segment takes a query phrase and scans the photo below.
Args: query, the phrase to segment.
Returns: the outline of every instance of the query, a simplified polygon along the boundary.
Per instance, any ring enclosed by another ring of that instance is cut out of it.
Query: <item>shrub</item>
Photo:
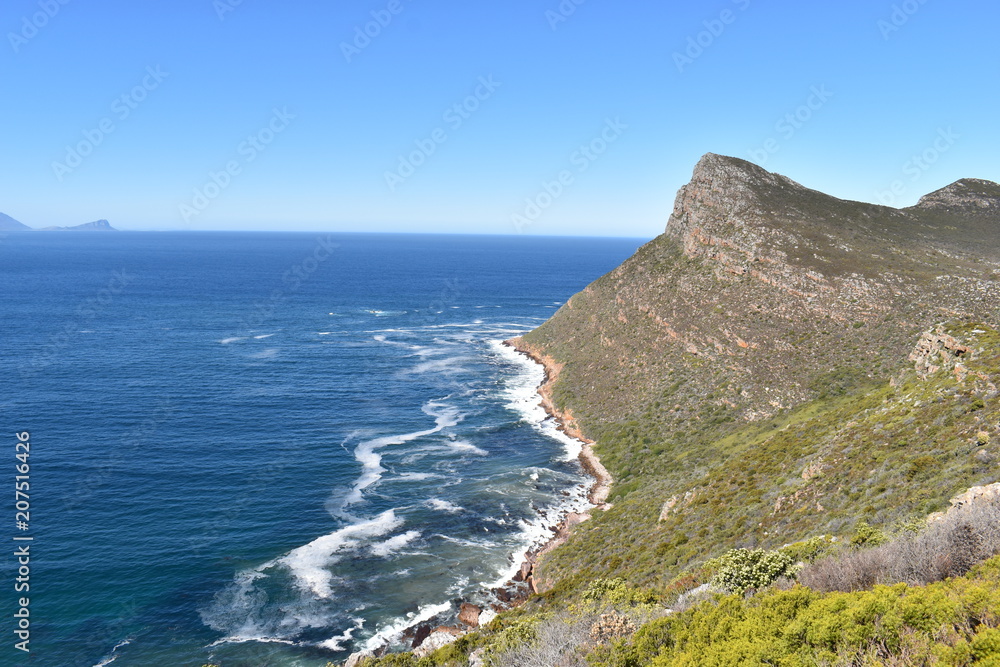
[[[749,590],[764,588],[780,578],[794,575],[795,559],[788,553],[777,551],[735,549],[712,561],[707,565],[715,569],[711,584],[732,593],[743,595]]]
[[[575,667],[584,665],[581,648],[587,644],[592,624],[591,619],[580,619],[575,621],[552,619],[541,623],[528,632],[520,634],[516,637],[502,637],[510,628],[501,633],[497,643],[491,644],[486,653],[486,664],[490,667]]]
[[[889,539],[884,532],[877,528],[870,525],[865,521],[860,521],[855,530],[855,534],[852,538],[850,544],[855,547],[874,547],[886,543]]]
[[[615,578],[613,579],[597,579],[592,582],[583,595],[583,600],[617,606],[631,606],[656,603],[656,596],[652,592],[639,589],[631,586],[624,579]]]
[[[748,599],[730,596],[644,625],[630,641],[597,648],[587,657],[593,667],[670,667],[684,665],[941,665],[1000,665],[1000,559],[993,559],[966,577],[915,588],[902,584],[853,593],[821,593],[799,586],[787,591],[770,590]]]
[[[981,502],[955,509],[929,525],[919,533],[905,533],[896,539],[873,548],[844,553],[822,559],[802,570],[798,575],[799,581],[805,585],[820,591],[854,591],[867,589],[877,584],[907,583],[913,585],[930,583],[965,574],[976,564],[1000,553],[1000,499],[989,502]]]

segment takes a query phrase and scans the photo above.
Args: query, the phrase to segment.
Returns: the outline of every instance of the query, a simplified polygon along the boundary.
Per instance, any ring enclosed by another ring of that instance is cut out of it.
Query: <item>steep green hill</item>
[[[639,250],[635,256],[573,298],[550,320],[523,339],[563,365],[552,399],[596,444],[595,449],[616,480],[610,512],[600,513],[539,569],[549,584],[567,576],[621,574],[641,583],[663,582],[678,568],[723,547],[790,542],[812,533],[845,531],[860,517],[882,524],[934,510],[963,488],[996,480],[991,455],[972,444],[976,432],[996,430],[995,404],[998,339],[993,328],[1000,314],[1000,186],[967,179],[924,198],[917,207],[901,210],[835,199],[741,160],[709,154],[698,163],[692,181],[681,190],[665,233]],[[940,322],[986,379],[937,374],[920,380],[911,356]],[[660,520],[661,509],[673,500],[674,508]]]
[[[717,566],[705,563],[734,549],[775,549],[814,538],[788,552],[798,559],[815,547],[834,551],[905,533],[966,489],[997,482],[1000,418],[1000,185],[968,178],[926,196],[915,207],[896,209],[832,198],[741,160],[708,154],[700,161],[689,184],[681,189],[665,232],[619,267],[570,299],[550,320],[515,343],[559,368],[550,399],[572,428],[595,441],[594,449],[615,480],[607,508],[573,529],[567,543],[542,557],[532,573],[541,596],[419,664],[464,664],[470,650],[494,666],[533,664],[583,665],[583,652],[597,665],[684,664],[764,664],[749,656],[772,655],[771,664],[811,664],[822,655],[835,664],[934,664],[902,659],[908,650],[949,657],[947,664],[973,664],[979,655],[1000,659],[1000,609],[988,616],[966,614],[965,590],[993,587],[997,564],[973,574],[967,587],[953,584],[911,594],[901,588],[835,600],[835,594],[796,590],[744,604],[735,599],[656,621],[662,606],[708,581]],[[823,627],[835,608],[884,606],[876,622],[909,608],[910,601],[956,596],[967,630],[945,639],[931,622],[898,625],[883,645],[865,644],[863,650],[898,662],[863,661],[850,655],[856,636],[795,635],[782,655],[775,646],[789,622]],[[596,587],[613,591],[614,612],[585,612]],[[586,613],[586,632],[558,629]],[[384,660],[377,664],[418,664],[407,657]],[[758,631],[760,642],[743,642]]]

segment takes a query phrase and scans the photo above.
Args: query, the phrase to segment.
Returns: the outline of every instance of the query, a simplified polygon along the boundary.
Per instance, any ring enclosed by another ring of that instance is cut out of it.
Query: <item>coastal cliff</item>
[[[643,651],[674,646],[653,619],[669,605],[683,611],[708,590],[743,593],[781,576],[791,578],[816,558],[847,559],[853,549],[881,544],[899,559],[909,534],[939,530],[924,520],[975,496],[987,519],[963,519],[937,563],[965,563],[948,576],[959,576],[1000,549],[990,526],[1000,525],[1000,503],[996,499],[1000,431],[1000,185],[966,178],[923,197],[916,206],[898,209],[834,198],[739,159],[707,154],[678,195],[664,232],[620,266],[568,300],[548,322],[510,344],[546,366],[540,400],[567,432],[589,444],[581,461],[596,478],[592,500],[605,509],[569,529],[533,563],[532,575],[544,594],[510,620],[501,617],[453,650],[455,658],[427,664],[460,664],[471,651],[475,664],[525,664],[530,651],[554,644],[540,629],[575,623],[581,607],[593,611],[573,648],[563,647],[551,655],[590,655],[591,664],[651,664],[634,657]],[[717,588],[731,555],[769,559],[775,577],[736,588]],[[972,634],[941,641],[928,634],[920,651],[960,651],[958,641],[980,641]],[[853,570],[834,561],[827,569],[801,575],[821,597],[830,571]],[[677,614],[670,632],[685,632],[696,616]],[[908,580],[873,574],[861,587]],[[512,629],[530,621],[530,639],[512,640]],[[820,647],[803,645],[804,665],[824,654]]]

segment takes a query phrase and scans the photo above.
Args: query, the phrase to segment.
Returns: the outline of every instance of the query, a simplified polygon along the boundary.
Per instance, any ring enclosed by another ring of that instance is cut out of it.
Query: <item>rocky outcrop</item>
[[[920,199],[917,205],[908,210],[917,212],[924,211],[940,211],[974,216],[993,215],[1000,213],[1000,185],[991,181],[981,179],[965,178],[926,195]]]
[[[445,626],[441,626],[433,630],[429,634],[412,652],[418,658],[422,658],[445,646],[452,643],[465,634],[465,632],[457,628]]]
[[[458,618],[460,622],[472,627],[478,627],[480,615],[482,611],[481,607],[468,603],[461,603]]]
[[[858,382],[883,378],[913,351],[913,339],[938,321],[966,317],[992,322],[997,316],[996,296],[1000,287],[1000,211],[971,221],[953,210],[930,205],[901,209],[844,200],[814,190],[740,159],[710,154],[700,159],[689,182],[679,190],[665,233],[639,250],[632,258],[570,299],[550,321],[524,337],[519,346],[547,362],[571,399],[556,401],[576,431],[598,432],[603,424],[648,420],[647,408],[670,412],[671,429],[693,427],[706,419],[706,404],[744,421],[762,421],[828,391],[830,372]],[[659,435],[666,441],[673,436],[669,430]],[[947,193],[936,198],[954,202]],[[978,208],[992,212],[992,203]]]
[[[358,667],[363,664],[365,660],[375,657],[374,653],[370,651],[361,651],[352,653],[344,664],[344,667]]]
[[[972,355],[973,350],[953,336],[945,333],[942,327],[938,326],[933,330],[923,334],[914,350],[909,356],[909,360],[915,362],[916,371],[924,378],[943,369],[954,369],[961,360],[969,360]]]
[[[973,487],[951,499],[951,506],[948,510],[931,514],[928,518],[928,523],[935,523],[960,511],[971,507],[993,503],[1000,507],[1000,483]]]

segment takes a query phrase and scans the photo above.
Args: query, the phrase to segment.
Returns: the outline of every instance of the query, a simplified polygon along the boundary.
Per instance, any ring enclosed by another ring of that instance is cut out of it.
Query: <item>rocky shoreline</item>
[[[466,633],[488,623],[497,612],[521,605],[534,593],[543,592],[549,588],[544,581],[539,581],[535,567],[539,559],[567,541],[573,527],[589,519],[590,511],[582,513],[569,512],[553,529],[553,536],[538,549],[528,552],[514,577],[502,586],[488,591],[495,602],[485,609],[467,600],[458,600],[459,612],[456,625],[444,625],[444,619],[432,619],[407,628],[403,633],[404,640],[408,641],[414,653],[423,656],[454,641]],[[557,422],[559,430],[582,443],[579,460],[586,473],[595,479],[586,496],[595,509],[608,510],[611,506],[607,502],[613,480],[610,474],[593,451],[594,442],[583,435],[571,413],[558,410],[552,399],[552,389],[558,378],[562,365],[524,341],[520,336],[502,343],[543,366],[546,375],[538,390],[542,406],[548,415]],[[389,647],[385,646],[376,652],[364,651],[351,654],[344,667],[356,667],[366,658],[384,654]]]
[[[544,354],[541,350],[524,341],[520,336],[502,343],[542,365],[545,370],[545,378],[538,391],[542,399],[541,403],[547,414],[557,421],[559,430],[584,444],[579,459],[584,469],[595,481],[588,495],[588,499],[596,508],[605,509],[613,479],[609,472],[603,465],[593,450],[593,441],[583,435],[571,411],[563,411],[556,407],[552,399],[552,390],[562,369],[562,365],[549,355]]]

